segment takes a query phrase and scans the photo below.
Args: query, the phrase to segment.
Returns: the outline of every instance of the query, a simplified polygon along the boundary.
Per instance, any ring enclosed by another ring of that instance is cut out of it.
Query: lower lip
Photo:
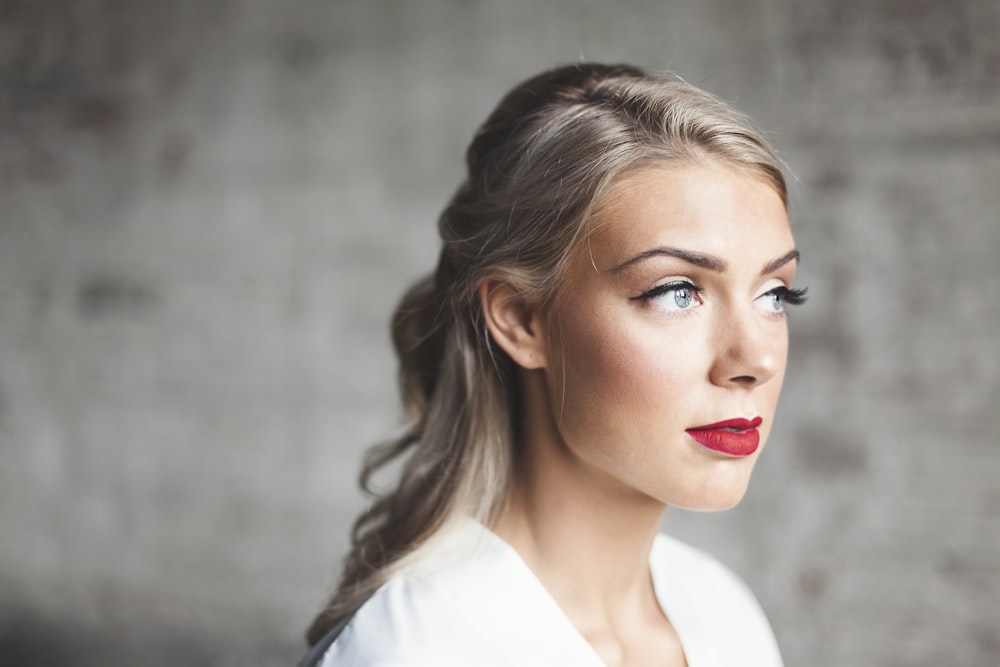
[[[749,429],[736,431],[725,429],[688,430],[687,433],[695,440],[707,448],[733,456],[743,457],[751,455],[758,449],[760,439],[758,429],[754,427]]]

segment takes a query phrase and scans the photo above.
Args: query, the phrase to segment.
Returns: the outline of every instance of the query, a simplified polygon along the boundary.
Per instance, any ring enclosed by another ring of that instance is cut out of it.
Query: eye
[[[772,289],[758,297],[756,301],[765,312],[775,314],[784,312],[785,305],[799,305],[805,303],[807,290],[806,288],[800,289],[794,289],[784,286],[780,286]]]
[[[657,286],[633,299],[648,301],[663,310],[676,311],[690,310],[693,305],[698,303],[698,295],[702,292],[701,288],[688,281],[674,281]]]

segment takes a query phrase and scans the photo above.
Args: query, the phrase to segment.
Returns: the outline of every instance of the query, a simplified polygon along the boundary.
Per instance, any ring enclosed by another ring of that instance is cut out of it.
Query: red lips
[[[686,431],[691,437],[707,448],[734,456],[748,456],[754,453],[759,445],[759,433],[757,429],[763,420],[759,415],[752,420],[739,418],[726,420],[711,424],[691,428]]]

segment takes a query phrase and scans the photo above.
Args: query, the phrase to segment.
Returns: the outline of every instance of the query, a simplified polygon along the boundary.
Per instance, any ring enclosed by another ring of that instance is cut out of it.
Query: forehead
[[[735,255],[781,254],[792,247],[793,242],[784,203],[774,187],[762,177],[719,163],[681,165],[656,165],[628,174],[614,183],[595,209],[587,239],[587,245],[592,259],[606,266],[658,246],[680,247],[730,258]]]

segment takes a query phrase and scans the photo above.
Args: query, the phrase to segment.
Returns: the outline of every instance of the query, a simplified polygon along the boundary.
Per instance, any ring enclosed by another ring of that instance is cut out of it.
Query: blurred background
[[[747,110],[767,131],[795,173],[792,213],[811,302],[792,314],[793,352],[779,421],[744,504],[722,515],[668,512],[664,529],[713,552],[746,578],[768,610],[788,665],[1000,665],[1000,133],[1000,4],[993,0],[746,0],[581,2],[176,0],[0,0],[0,663],[7,665],[289,665],[303,653],[302,632],[331,589],[351,519],[366,503],[355,483],[362,451],[400,425],[386,322],[404,287],[434,265],[436,216],[461,176],[463,147],[505,89],[546,67],[582,59],[626,61],[674,70]]]

